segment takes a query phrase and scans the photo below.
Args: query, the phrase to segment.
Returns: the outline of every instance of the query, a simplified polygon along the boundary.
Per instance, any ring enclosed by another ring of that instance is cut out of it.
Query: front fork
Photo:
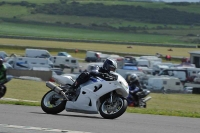
[[[111,92],[110,95],[110,103],[114,102],[113,101],[113,92]]]

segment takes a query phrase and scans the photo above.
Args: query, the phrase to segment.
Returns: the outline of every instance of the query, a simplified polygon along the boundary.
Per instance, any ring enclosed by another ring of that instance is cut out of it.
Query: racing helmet
[[[139,80],[138,76],[135,74],[131,74],[129,78],[129,82],[134,82]]]
[[[108,58],[108,59],[105,60],[103,64],[103,67],[102,68],[110,72],[111,71],[115,72],[115,71],[117,68],[117,62],[114,60]]]

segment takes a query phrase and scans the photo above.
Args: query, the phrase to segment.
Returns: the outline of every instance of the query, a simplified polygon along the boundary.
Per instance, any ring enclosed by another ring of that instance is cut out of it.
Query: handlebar
[[[107,80],[112,81],[117,80],[117,77],[115,75],[111,75],[104,73],[103,72],[102,77],[105,78]]]

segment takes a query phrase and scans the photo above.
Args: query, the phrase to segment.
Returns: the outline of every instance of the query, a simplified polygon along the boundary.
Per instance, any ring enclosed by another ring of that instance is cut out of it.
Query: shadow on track
[[[104,119],[102,117],[92,116],[86,116],[83,114],[84,115],[80,115],[66,114],[50,114],[37,112],[31,112],[29,113],[39,114],[52,115],[62,116],[75,117],[89,118],[94,119]]]

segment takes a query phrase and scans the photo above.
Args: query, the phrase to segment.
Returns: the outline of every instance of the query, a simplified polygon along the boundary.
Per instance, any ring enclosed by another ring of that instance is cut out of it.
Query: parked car
[[[57,56],[61,56],[72,57],[71,55],[66,52],[58,52]]]

